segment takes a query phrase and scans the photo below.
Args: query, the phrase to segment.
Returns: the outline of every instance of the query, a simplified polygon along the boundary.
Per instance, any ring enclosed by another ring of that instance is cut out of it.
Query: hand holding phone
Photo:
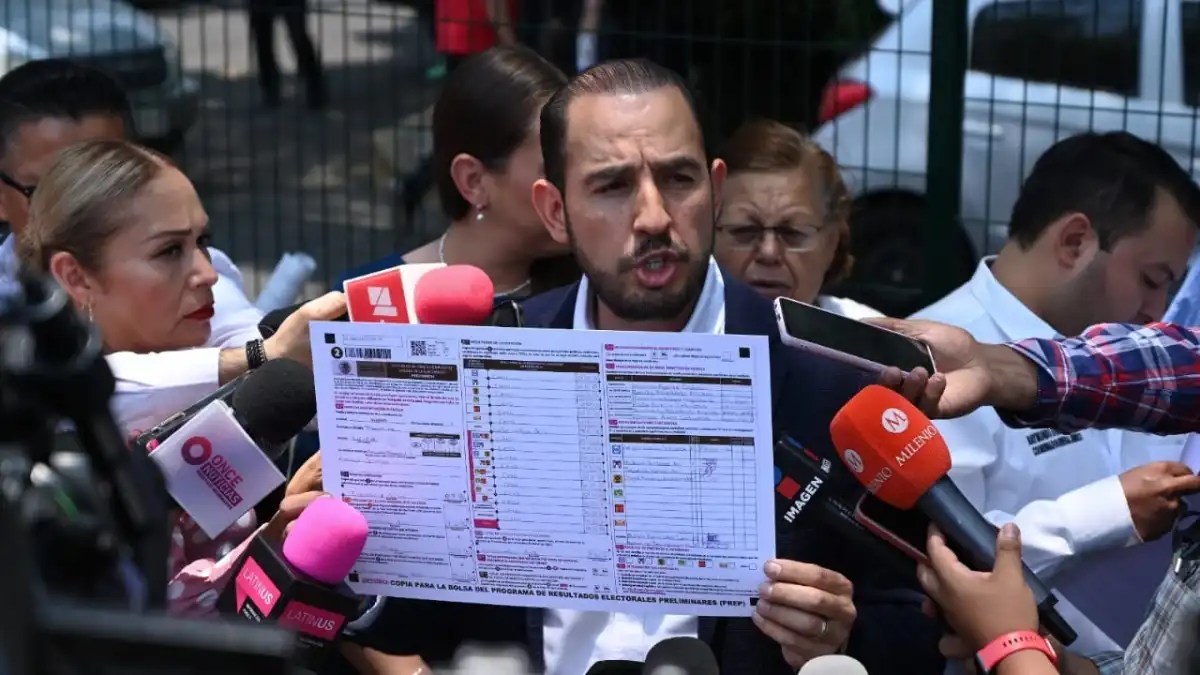
[[[779,296],[774,302],[777,321],[782,341],[789,346],[821,355],[872,373],[880,373],[888,367],[896,367],[907,373],[919,367],[931,375],[936,372],[931,350],[921,341],[875,325],[851,319],[815,306]]]

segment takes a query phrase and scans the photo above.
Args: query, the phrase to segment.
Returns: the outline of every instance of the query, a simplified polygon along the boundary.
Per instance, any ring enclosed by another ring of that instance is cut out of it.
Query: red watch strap
[[[1053,665],[1057,665],[1057,656],[1048,639],[1034,631],[1028,630],[1010,632],[997,637],[980,650],[976,656],[977,664],[983,673],[990,673],[999,662],[1008,656],[1016,652],[1031,649],[1037,650],[1047,655]]]

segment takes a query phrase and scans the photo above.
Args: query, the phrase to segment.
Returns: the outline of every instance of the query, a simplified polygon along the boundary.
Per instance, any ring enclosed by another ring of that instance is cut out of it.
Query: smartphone
[[[874,325],[851,319],[815,306],[779,296],[775,301],[775,312],[782,341],[789,346],[810,351],[843,362],[866,371],[878,372],[889,366],[895,366],[907,373],[921,366],[930,374],[936,373],[933,357],[927,345],[916,339]]]
[[[874,497],[869,493],[864,493],[855,506],[854,519],[876,536],[920,563],[926,563],[926,545],[930,521],[924,514],[916,510],[902,510],[891,506]]]

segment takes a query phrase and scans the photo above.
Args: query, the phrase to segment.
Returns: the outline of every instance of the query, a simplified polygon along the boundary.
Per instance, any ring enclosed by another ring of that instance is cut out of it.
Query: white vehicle
[[[131,101],[136,134],[142,140],[166,148],[178,143],[197,117],[199,84],[181,74],[178,48],[167,33],[159,28],[153,18],[121,0],[0,0],[0,75],[31,60],[61,57],[69,58],[105,70],[123,85]]]
[[[1194,149],[1200,137],[1196,106],[1200,105],[1200,0],[968,0],[969,55],[962,129],[944,131],[963,134],[962,192],[959,226],[946,228],[958,254],[968,259],[997,251],[1007,235],[1007,222],[1020,185],[1037,158],[1057,140],[1088,130],[1124,130],[1160,144],[1196,177],[1200,172]],[[918,231],[925,212],[931,37],[933,0],[893,0],[886,9],[897,17],[865,55],[843,67],[824,92],[816,140],[835,155],[855,195],[857,213],[853,224],[859,284],[912,284],[921,256]]]

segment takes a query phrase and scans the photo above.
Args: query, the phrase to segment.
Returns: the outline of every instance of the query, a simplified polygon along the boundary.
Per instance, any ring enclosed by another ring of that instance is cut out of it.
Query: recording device
[[[297,518],[282,546],[261,535],[255,539],[234,568],[234,577],[218,600],[218,611],[254,622],[270,621],[298,633],[297,662],[310,670],[319,671],[334,650],[346,620],[356,615],[361,601],[344,581],[361,554],[368,534],[368,525],[364,516],[350,505],[333,497],[323,497],[312,502]]]
[[[493,283],[481,269],[468,265],[406,265],[349,280],[344,285],[350,312],[336,320],[453,325],[480,325],[502,327],[523,327],[523,315],[520,305],[512,299],[495,299]],[[274,335],[284,320],[305,303],[300,303],[268,313],[260,322],[259,329],[264,338]],[[396,297],[405,297],[403,313],[394,303],[395,317],[386,306],[381,317],[373,317],[372,298],[376,303],[391,304]],[[406,276],[397,272],[410,267],[421,268]]]
[[[240,425],[271,459],[276,459],[286,450],[286,443],[302,429],[316,414],[316,395],[311,370],[302,364],[290,359],[272,359],[257,369],[244,373],[186,409],[169,417],[138,436],[133,443],[135,448],[149,453],[211,404],[219,401],[230,407]]]
[[[923,413],[897,393],[878,385],[870,385],[857,394],[837,412],[830,426],[830,432],[843,462],[871,494],[892,507],[921,510],[957,547],[963,563],[974,570],[989,571],[994,567],[998,529],[984,518],[947,476],[951,465],[949,452],[938,429]],[[1027,566],[1023,565],[1025,580],[1034,595],[1042,625],[1065,646],[1075,641],[1076,634],[1054,607],[1058,599]]]
[[[219,622],[183,619],[164,615],[168,543],[167,500],[160,473],[145,453],[129,452],[108,407],[115,383],[103,355],[99,336],[79,320],[65,293],[55,283],[21,272],[19,289],[0,310],[0,539],[6,547],[6,571],[0,575],[0,672],[27,675],[154,673],[176,675],[218,672],[235,675],[288,673],[293,639],[287,632],[269,627],[232,630]],[[56,581],[71,575],[110,582],[124,597],[99,599],[80,591],[89,587],[82,583],[65,588]],[[66,420],[74,427],[70,448],[55,445],[54,431]],[[86,498],[72,498],[66,484],[90,488]],[[58,539],[71,538],[82,548],[63,547]],[[49,515],[35,504],[58,504]]]
[[[719,675],[720,671],[715,656],[707,644],[697,638],[689,637],[674,637],[662,641],[653,646],[647,654],[642,671],[642,675]]]
[[[779,296],[774,302],[776,317],[782,342],[789,346],[842,362],[861,370],[876,373],[892,365],[907,373],[921,366],[930,374],[936,372],[931,350],[921,341],[875,325],[851,319],[815,306]]]
[[[798,675],[868,675],[866,668],[857,660],[848,656],[835,654],[817,657],[807,662],[800,670]]]
[[[856,517],[856,497],[869,497],[856,482],[852,491],[847,489],[847,482],[852,481],[843,465],[819,456],[786,435],[776,443],[775,460],[775,483],[776,513],[787,525],[796,526],[806,522],[816,521],[850,541],[871,558],[885,564],[903,580],[916,586],[916,566],[914,560],[882,542],[879,535]],[[916,512],[904,512],[884,506],[895,514],[915,514],[927,529],[929,521]]]

